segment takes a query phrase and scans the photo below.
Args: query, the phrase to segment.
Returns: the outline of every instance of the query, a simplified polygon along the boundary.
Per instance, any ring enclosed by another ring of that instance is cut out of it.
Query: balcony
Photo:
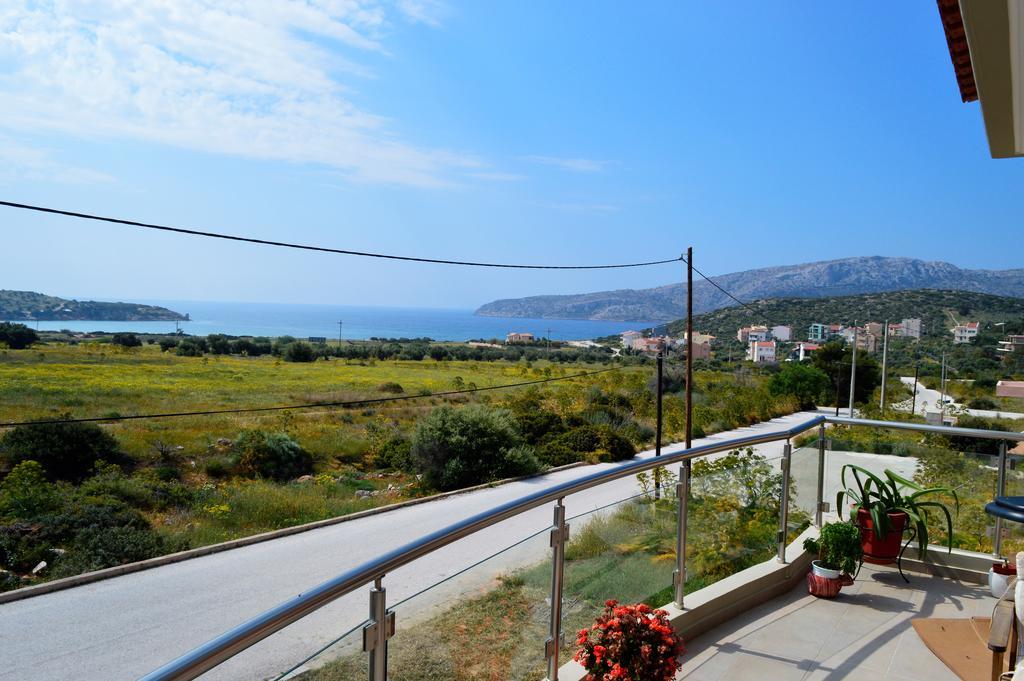
[[[739,615],[690,641],[679,678],[694,681],[714,681],[719,679],[828,680],[956,681],[958,677],[927,648],[910,624],[913,618],[967,618],[973,616],[989,617],[996,602],[987,587],[954,578],[922,574],[910,574],[911,584],[905,584],[894,568],[865,565],[853,587],[844,587],[840,598],[831,601],[810,596],[802,580],[786,593]]]
[[[265,678],[334,681],[353,679],[420,681],[445,678],[531,681],[581,678],[583,670],[572,661],[574,632],[592,623],[607,598],[664,607],[689,648],[679,678],[694,679],[940,679],[956,677],[919,641],[909,622],[916,617],[965,617],[988,614],[994,601],[981,586],[993,555],[1024,547],[1024,533],[988,518],[982,505],[998,493],[1021,494],[1024,476],[1016,471],[1007,444],[1024,440],[1024,434],[817,416],[784,430],[726,439],[614,466],[498,506],[343,573],[152,672],[146,679]],[[802,550],[802,540],[832,517],[829,502],[842,487],[841,469],[851,462],[878,473],[888,469],[923,482],[956,486],[964,502],[949,553],[940,527],[932,529],[928,562],[920,562],[913,546],[903,559],[909,585],[892,568],[866,565],[835,602],[808,597],[804,580],[811,557]],[[460,566],[418,588],[446,554],[463,557]]]

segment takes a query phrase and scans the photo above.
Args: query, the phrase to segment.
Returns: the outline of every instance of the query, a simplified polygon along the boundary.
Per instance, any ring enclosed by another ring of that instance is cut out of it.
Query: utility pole
[[[916,396],[918,388],[919,371],[920,363],[919,357],[915,363],[914,387],[913,388],[912,404],[911,415],[916,414]]]
[[[945,394],[946,380],[946,353],[943,351],[942,358],[941,374],[940,397],[940,424],[944,424],[945,420],[944,420],[946,400]]]
[[[851,369],[851,377],[849,399],[849,417],[853,418],[854,414],[855,380],[857,349],[858,333],[857,320],[855,320],[853,330],[854,330]]]
[[[655,456],[660,458],[662,443],[663,421],[663,353],[660,348],[656,360],[656,369],[657,373],[656,380],[657,405],[656,416],[656,439]],[[660,469],[656,468],[654,471],[654,491],[655,499],[660,499],[660,494],[661,480]]]
[[[685,444],[687,449],[692,448],[692,389],[693,367],[693,266],[692,262],[693,250],[692,246],[687,249],[687,302],[686,345],[686,370],[685,403],[686,418],[685,433]],[[686,464],[689,465],[689,459]]]
[[[881,394],[880,403],[880,408],[882,416],[884,416],[886,401],[887,360],[887,350],[889,322],[886,319],[883,334],[883,351],[882,374]]]
[[[550,351],[551,333],[551,329],[549,328],[545,331],[547,331],[547,353],[550,357]]]
[[[343,321],[339,319],[338,323],[339,331],[338,340],[339,344],[339,348],[341,347],[342,343],[342,331]]]

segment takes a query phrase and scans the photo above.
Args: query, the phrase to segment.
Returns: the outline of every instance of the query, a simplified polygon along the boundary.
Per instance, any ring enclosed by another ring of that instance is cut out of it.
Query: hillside
[[[744,301],[769,298],[815,298],[918,289],[958,290],[1024,298],[1024,269],[1006,270],[967,270],[948,263],[876,256],[854,258],[751,270],[713,277],[717,283]],[[475,314],[487,316],[635,321],[666,321],[679,318],[685,307],[685,285],[681,283],[647,289],[629,289],[574,295],[551,295],[494,301],[480,307]],[[694,308],[699,314],[736,304],[707,282],[699,280],[694,283]]]
[[[33,292],[23,291],[0,290],[0,320],[22,321],[29,320],[52,321],[187,321],[189,316],[161,307],[131,303],[119,303],[69,300]]]
[[[739,327],[755,324],[787,324],[793,327],[795,340],[806,339],[807,327],[814,322],[851,324],[855,321],[899,321],[905,318],[922,318],[924,337],[948,337],[952,324],[950,312],[962,321],[995,322],[1024,319],[1024,299],[963,291],[928,290],[924,289],[824,298],[783,298],[760,300],[750,305],[759,313],[737,306],[694,316],[694,329],[723,338],[734,338]],[[670,334],[681,335],[685,322],[678,320],[668,324]]]

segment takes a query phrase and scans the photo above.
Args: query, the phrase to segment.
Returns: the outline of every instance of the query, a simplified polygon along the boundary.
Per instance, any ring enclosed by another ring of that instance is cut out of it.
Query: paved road
[[[134,678],[313,585],[423,535],[507,500],[611,466],[611,464],[582,467],[363,518],[358,520],[0,606],[0,679],[64,679],[109,681]],[[368,605],[364,590],[342,598],[242,654],[204,678],[233,679],[265,678],[281,671],[363,620]],[[394,573],[385,579],[390,603],[402,599],[550,525],[552,509],[545,507],[528,512],[452,545]],[[631,496],[639,490],[631,477],[571,496],[565,501],[569,515],[576,515]],[[495,572],[511,564],[525,564],[547,555],[546,537],[540,537],[491,562]],[[802,413],[699,440],[697,444],[787,428],[814,415]],[[804,498],[816,485],[816,450],[796,452],[793,472]],[[828,494],[832,499],[838,483],[838,467],[855,454],[829,454]],[[448,597],[472,581],[463,579],[435,592],[437,601]],[[781,443],[758,446],[758,452],[772,459],[781,456]],[[429,607],[431,597],[418,597],[416,602]],[[912,460],[903,459],[899,463],[912,469]]]
[[[1024,413],[1010,412],[993,410],[971,409],[965,408],[963,404],[956,403],[947,393],[947,414],[951,411],[959,412],[964,411],[970,415],[989,418],[1024,419]],[[927,408],[931,408],[933,411],[938,409],[942,395],[940,391],[928,388],[919,379],[917,387],[916,413],[923,416]],[[913,400],[908,400],[893,406],[909,412]],[[901,382],[913,389],[914,377],[901,377]]]

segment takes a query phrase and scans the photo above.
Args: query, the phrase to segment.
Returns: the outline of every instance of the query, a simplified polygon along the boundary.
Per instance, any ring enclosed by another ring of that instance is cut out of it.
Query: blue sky
[[[1019,229],[1024,164],[989,158],[978,104],[961,104],[934,3],[725,3],[499,2],[310,0],[306,3],[254,0],[232,15],[207,0],[121,3],[95,0],[75,5],[26,3],[0,12],[0,198],[134,219],[344,248],[439,257],[549,263],[601,263],[673,257],[693,244],[697,264],[708,274],[858,255],[912,256],[976,268],[1019,267],[1017,250],[996,247]],[[681,280],[681,267],[578,273],[515,272],[390,263],[221,243],[0,210],[6,254],[0,287],[106,299],[193,299],[471,308],[495,298],[653,286]]]

